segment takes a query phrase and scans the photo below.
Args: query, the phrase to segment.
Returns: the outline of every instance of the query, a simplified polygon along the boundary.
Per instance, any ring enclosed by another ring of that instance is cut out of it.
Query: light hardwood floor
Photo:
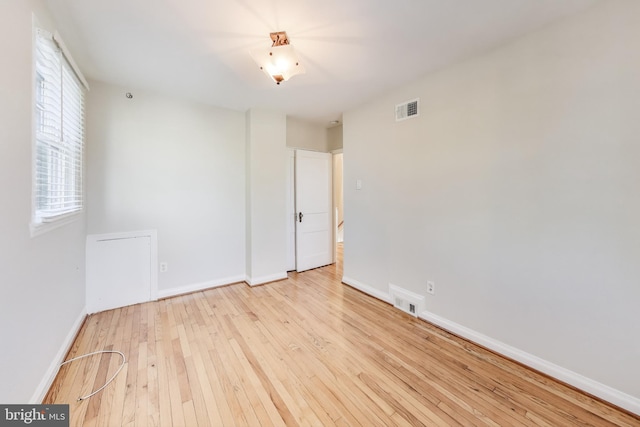
[[[94,397],[77,403],[77,398],[100,387],[117,368],[121,357],[107,355],[84,359],[63,367],[45,399],[45,403],[70,403],[71,425],[98,426],[246,426],[297,425],[330,426],[484,425],[501,426],[532,425],[549,426],[594,425],[640,426],[640,419],[616,409],[408,315],[341,283],[341,264],[289,276],[288,280],[252,288],[242,283],[149,303],[103,312],[88,317],[67,358],[103,349],[115,349],[126,353],[127,363],[114,382]]]

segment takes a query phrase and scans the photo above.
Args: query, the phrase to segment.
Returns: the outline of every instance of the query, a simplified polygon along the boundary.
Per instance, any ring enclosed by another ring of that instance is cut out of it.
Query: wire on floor
[[[81,401],[89,398],[93,396],[102,390],[110,384],[115,378],[125,365],[126,361],[126,357],[122,352],[113,350],[101,350],[76,357],[66,361],[61,364],[60,363],[60,367],[64,366],[64,365],[77,360],[94,355],[99,354],[112,353],[119,354],[122,358],[122,363],[114,374],[103,386],[89,394],[88,395],[79,397],[76,401]]]

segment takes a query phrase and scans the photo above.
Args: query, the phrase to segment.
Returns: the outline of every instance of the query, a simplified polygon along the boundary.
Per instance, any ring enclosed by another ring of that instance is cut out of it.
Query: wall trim
[[[349,277],[343,276],[342,283],[343,283],[363,292],[374,297],[390,304],[392,304],[392,299],[388,292],[386,293]]]
[[[43,400],[52,384],[59,370],[60,365],[64,360],[87,317],[87,311],[85,306],[81,311],[78,317],[74,322],[69,332],[63,341],[57,353],[31,398],[29,404],[40,404]]]
[[[246,277],[247,276],[242,275],[213,280],[177,287],[159,290],[157,295],[158,299],[162,299],[171,297],[190,293],[218,287],[226,286],[232,284],[244,282]]]
[[[282,273],[278,273],[271,275],[264,276],[253,278],[246,276],[244,280],[249,286],[254,286],[261,285],[277,281],[284,280],[288,278],[287,272]]]
[[[437,315],[424,310],[418,317],[435,325],[506,357],[516,361],[574,387],[633,413],[640,415],[640,399],[634,397],[618,390],[550,362],[473,330]]]
[[[555,364],[466,327],[427,311],[422,311],[417,317],[459,336],[471,342],[484,347],[500,355],[513,360],[576,388],[583,392],[587,393],[634,414],[640,415],[640,399],[562,367]],[[348,277],[343,277],[342,282],[371,296],[391,304],[391,297],[386,293]]]

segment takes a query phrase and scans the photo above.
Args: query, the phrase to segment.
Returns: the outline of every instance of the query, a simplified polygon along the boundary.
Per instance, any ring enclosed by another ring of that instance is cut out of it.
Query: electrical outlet
[[[168,271],[168,263],[164,262],[163,262],[159,264],[160,270],[160,272],[163,273]]]
[[[430,295],[435,295],[435,283],[432,281],[427,281],[427,293],[432,294]]]

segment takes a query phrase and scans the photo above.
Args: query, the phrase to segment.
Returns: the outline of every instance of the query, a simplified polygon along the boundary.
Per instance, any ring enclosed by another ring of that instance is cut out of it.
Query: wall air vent
[[[419,315],[422,310],[424,302],[424,296],[412,292],[406,289],[401,288],[392,284],[389,284],[389,291],[394,307],[395,307],[415,317]]]
[[[401,121],[418,116],[419,114],[419,98],[418,98],[396,105],[395,110],[396,121]]]

